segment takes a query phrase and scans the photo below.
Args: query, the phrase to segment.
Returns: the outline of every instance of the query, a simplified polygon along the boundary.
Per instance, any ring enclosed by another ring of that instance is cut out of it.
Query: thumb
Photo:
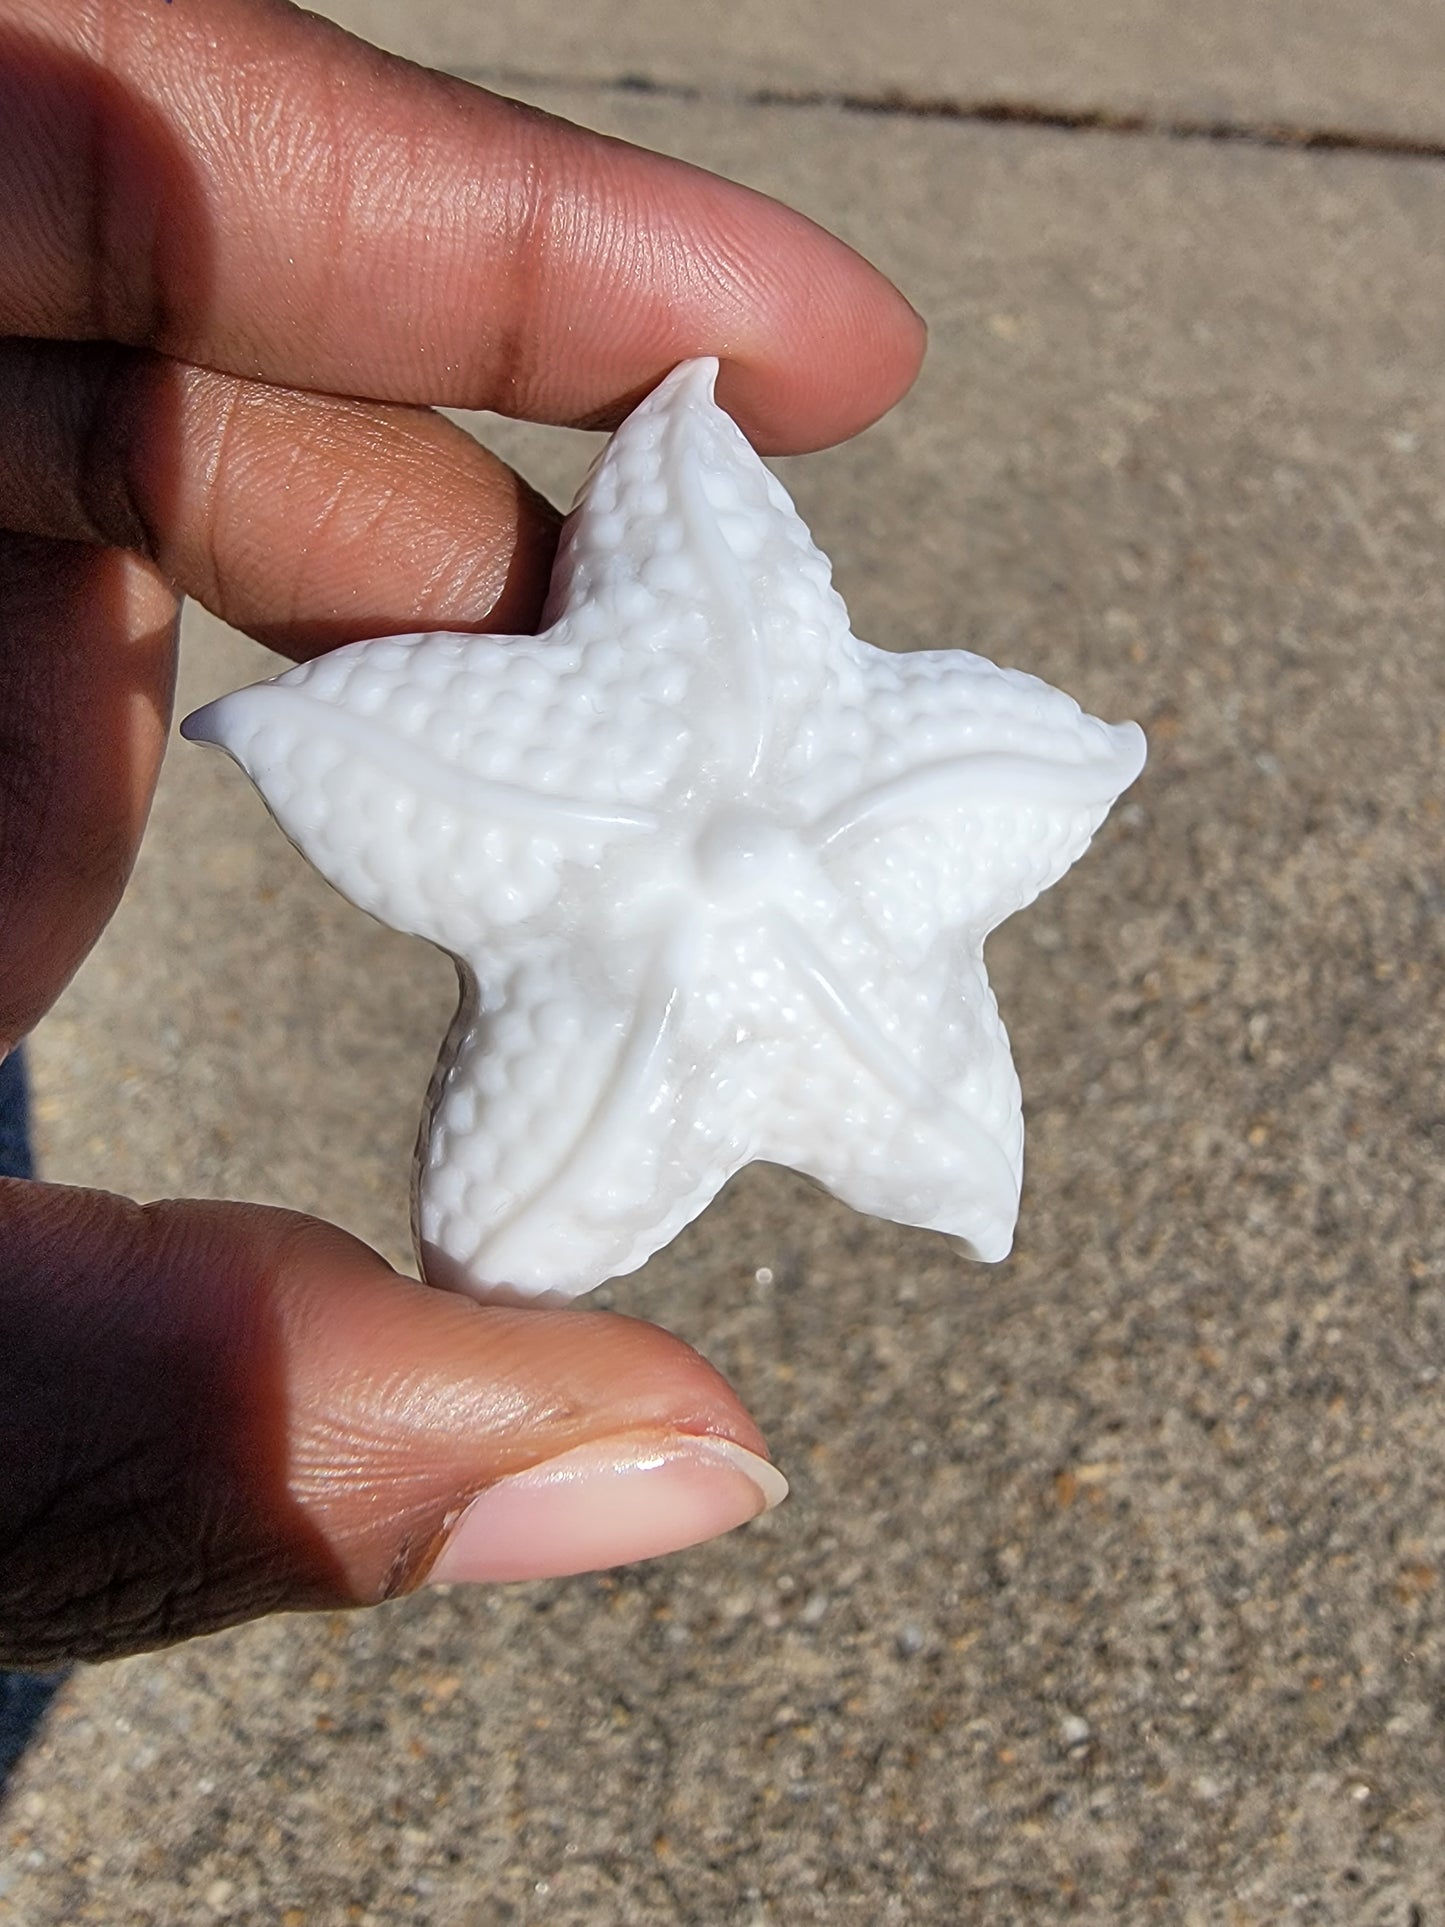
[[[370,1604],[428,1581],[528,1579],[596,1569],[694,1544],[753,1518],[787,1490],[735,1395],[699,1355],[659,1328],[610,1314],[481,1306],[405,1279],[345,1232],[289,1213],[236,1204],[168,1203],[146,1207],[96,1192],[0,1181],[0,1592],[0,1663],[37,1667],[140,1650],[278,1610]]]

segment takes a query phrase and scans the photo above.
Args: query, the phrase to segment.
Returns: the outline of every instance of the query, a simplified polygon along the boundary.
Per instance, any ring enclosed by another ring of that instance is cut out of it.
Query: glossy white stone
[[[386,923],[441,945],[458,959],[464,997],[435,1076],[418,1150],[414,1215],[426,1275],[484,1296],[572,1296],[640,1265],[698,1214],[737,1168],[757,1157],[800,1169],[860,1210],[951,1233],[984,1260],[1007,1254],[1017,1214],[1023,1145],[1018,1083],[981,957],[985,934],[1066,871],[1145,758],[1138,726],[1102,724],[1048,684],[961,651],[893,655],[856,640],[821,556],[781,487],[712,398],[715,362],[677,368],[612,437],[584,487],[564,537],[541,636],[501,638],[432,634],[356,643],[212,704],[188,720],[186,734],[221,745],[248,771],[283,830],[342,893]]]

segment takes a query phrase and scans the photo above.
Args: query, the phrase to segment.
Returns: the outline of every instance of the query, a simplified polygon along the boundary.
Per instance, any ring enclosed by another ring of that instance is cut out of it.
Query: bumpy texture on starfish
[[[1049,685],[960,651],[893,655],[861,642],[789,497],[712,398],[715,361],[677,368],[618,430],[589,477],[565,534],[540,637],[434,634],[357,643],[221,700],[189,719],[187,734],[222,745],[248,771],[286,834],[343,894],[387,924],[428,938],[457,957],[464,996],[434,1079],[418,1151],[415,1224],[427,1276],[480,1294],[573,1295],[640,1265],[702,1210],[740,1165],[763,1158],[804,1171],[859,1210],[952,1233],[983,1260],[1007,1255],[1017,1214],[1023,1139],[1017,1078],[981,959],[985,934],[1064,873],[1144,761],[1138,726],[1102,724]]]

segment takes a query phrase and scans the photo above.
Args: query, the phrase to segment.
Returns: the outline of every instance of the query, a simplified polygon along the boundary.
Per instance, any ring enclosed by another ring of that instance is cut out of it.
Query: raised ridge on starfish
[[[433,1081],[417,1153],[414,1220],[425,1274],[481,1296],[571,1296],[639,1266],[699,1213],[740,1165],[763,1158],[804,1171],[859,1210],[950,1233],[985,1261],[1008,1254],[1018,1209],[1023,1137],[1018,1081],[981,957],[985,935],[1069,868],[1145,759],[1139,727],[1103,724],[1046,683],[960,650],[893,655],[855,639],[830,572],[784,490],[713,398],[715,360],[677,367],[614,434],[587,480],[564,532],[541,635],[503,638],[437,633],[358,642],[219,700],[187,720],[186,735],[222,746],[249,773],[284,832],[343,894],[390,926],[426,937],[457,958],[463,996]]]

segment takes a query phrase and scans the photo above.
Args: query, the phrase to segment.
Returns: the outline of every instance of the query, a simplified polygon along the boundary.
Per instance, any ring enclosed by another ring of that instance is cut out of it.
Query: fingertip
[[[651,1427],[728,1439],[746,1450],[767,1458],[768,1443],[732,1385],[704,1356],[678,1335],[646,1320],[578,1305],[480,1304],[470,1298],[387,1272],[369,1273],[364,1296],[348,1297],[351,1319],[350,1346],[364,1372],[367,1360],[406,1358],[413,1379],[427,1382],[457,1413],[454,1435],[464,1449],[488,1435],[501,1472],[595,1436]],[[389,1371],[370,1382],[392,1382]],[[433,1419],[440,1406],[427,1402]]]
[[[803,213],[749,189],[694,172],[694,201],[675,187],[670,208],[658,211],[659,228],[671,214],[686,236],[698,338],[720,361],[716,396],[763,454],[801,454],[843,442],[881,417],[905,395],[918,375],[927,345],[927,325],[899,289],[859,252]]]
[[[893,283],[859,254],[790,210],[778,209],[779,215],[808,232],[808,245],[800,254],[795,238],[779,236],[773,245],[772,262],[790,264],[789,271],[756,289],[749,338],[722,348],[716,396],[762,454],[801,454],[832,446],[866,429],[899,402],[917,379],[927,347],[927,324]],[[760,266],[771,257],[754,249]]]
[[[735,1391],[702,1355],[661,1327],[610,1312],[487,1304],[400,1276],[327,1226],[296,1245],[285,1288],[293,1420],[290,1454],[294,1494],[344,1571],[353,1597],[361,1603],[421,1584],[462,1515],[495,1489],[505,1494],[481,1510],[444,1573],[451,1578],[495,1579],[554,1576],[647,1557],[715,1536],[777,1502],[781,1474],[750,1476],[748,1468],[770,1462],[766,1441]],[[584,1469],[592,1487],[588,1499],[577,1497]]]
[[[717,382],[717,400],[742,427],[762,455],[800,455],[835,446],[868,428],[901,401],[918,377],[927,344],[926,325],[902,296],[885,283],[896,304],[883,299],[863,341],[856,340],[856,324],[841,332],[851,337],[844,348],[829,342],[825,331],[818,351],[809,358],[792,360],[784,367],[725,358]]]

